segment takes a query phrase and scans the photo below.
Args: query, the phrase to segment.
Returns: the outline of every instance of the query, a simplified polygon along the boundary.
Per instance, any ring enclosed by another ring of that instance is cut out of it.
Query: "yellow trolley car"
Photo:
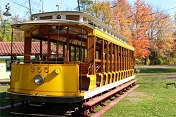
[[[51,12],[35,14],[33,16],[33,21],[26,22],[12,25],[12,28],[24,31],[24,60],[19,63],[14,62],[11,66],[11,78],[10,87],[7,92],[7,97],[13,100],[18,99],[25,101],[31,101],[45,103],[60,103],[79,104],[80,107],[86,102],[93,97],[99,96],[117,87],[119,87],[123,84],[130,82],[134,82],[135,77],[134,72],[134,48],[128,44],[128,39],[121,35],[116,31],[96,18],[84,12],[68,11],[58,11],[56,12]],[[40,42],[40,54],[36,60],[31,60],[31,45],[34,40]],[[47,44],[47,54],[43,55],[42,46],[43,43]],[[55,53],[52,52],[51,45],[55,45],[56,49]],[[62,54],[58,52],[62,50]]]

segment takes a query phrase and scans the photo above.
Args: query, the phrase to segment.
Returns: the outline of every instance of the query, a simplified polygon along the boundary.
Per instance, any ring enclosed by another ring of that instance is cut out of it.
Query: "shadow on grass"
[[[10,101],[8,100],[3,99],[6,98],[6,92],[1,92],[0,95],[0,106],[3,106],[11,104],[10,103]]]
[[[6,92],[0,92],[0,107],[7,106],[5,105],[10,105],[10,101],[8,100],[3,99],[6,98]],[[3,117],[9,117],[12,115],[10,114],[11,110],[9,109],[5,110],[0,110],[0,116]]]

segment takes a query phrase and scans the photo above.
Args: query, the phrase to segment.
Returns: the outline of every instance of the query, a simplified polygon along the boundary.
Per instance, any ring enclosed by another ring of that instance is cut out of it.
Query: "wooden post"
[[[123,52],[124,50],[124,70],[126,70],[126,64],[127,66],[126,61],[126,48],[124,48]]]
[[[94,62],[95,58],[96,46],[96,37],[94,36],[89,36],[87,40],[87,45],[88,55],[88,59],[87,57],[88,62],[92,63],[92,66],[90,70],[90,74],[95,74],[95,60]]]
[[[106,47],[106,71],[108,74],[109,70],[109,42],[107,42]]]
[[[132,51],[132,69],[134,69],[134,51]]]
[[[69,59],[69,26],[67,29],[67,36],[66,43],[67,47],[66,54],[66,60],[68,63]]]
[[[42,49],[43,51],[42,46],[42,40],[40,40],[40,58],[42,58]],[[49,60],[48,56],[47,58],[47,62]]]
[[[130,51],[130,69],[132,69],[132,51]]]
[[[114,71],[117,71],[117,60],[118,62],[117,57],[117,45],[114,45]]]
[[[104,53],[104,40],[102,40],[101,45],[101,73],[102,73],[105,71],[104,66],[105,68],[104,63],[105,58]]]
[[[49,59],[51,55],[51,42],[49,38],[48,37],[47,50],[47,58]]]
[[[128,69],[130,69],[130,50],[128,50]]]
[[[119,50],[120,46],[117,45],[117,71],[121,70],[120,69],[120,48]]]
[[[119,70],[122,70],[122,61],[123,63],[122,58],[122,47],[120,46],[119,50],[120,54],[119,65]]]
[[[25,37],[24,42],[24,61],[28,61],[29,62],[30,61],[31,49],[32,39],[30,33],[32,32],[28,31],[25,31],[24,34]]]
[[[110,72],[114,71],[113,70],[113,43],[111,43],[110,46]]]

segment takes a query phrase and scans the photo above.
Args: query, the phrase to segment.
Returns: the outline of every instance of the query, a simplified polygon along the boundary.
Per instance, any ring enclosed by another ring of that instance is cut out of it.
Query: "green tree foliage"
[[[1,22],[0,26],[1,24],[0,29],[0,41],[7,42],[7,41],[11,41],[11,31],[12,33],[11,24],[9,18],[7,16],[3,16],[1,10],[0,11],[0,22]]]
[[[3,21],[1,11],[0,13],[0,41],[3,41],[3,31],[4,33],[3,25]]]
[[[1,11],[0,12],[0,41],[3,42],[10,42],[12,38],[12,30],[11,25],[17,23],[26,21],[26,19],[23,19],[19,18],[19,16],[18,15],[9,17],[3,15]],[[13,41],[22,41],[24,40],[24,36],[23,31],[20,31],[16,29],[13,29]]]

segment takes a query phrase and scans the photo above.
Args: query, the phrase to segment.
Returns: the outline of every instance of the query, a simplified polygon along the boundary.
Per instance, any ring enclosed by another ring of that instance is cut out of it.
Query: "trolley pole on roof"
[[[32,1],[28,0],[29,4],[30,17],[31,20],[33,18],[31,17],[32,15],[31,5],[31,2]]]
[[[58,12],[59,10],[59,5],[56,5],[57,9]]]
[[[80,4],[79,0],[77,0],[78,6],[78,11],[80,11]]]
[[[42,14],[44,12],[43,9],[44,4],[44,0],[40,1],[42,2]]]

